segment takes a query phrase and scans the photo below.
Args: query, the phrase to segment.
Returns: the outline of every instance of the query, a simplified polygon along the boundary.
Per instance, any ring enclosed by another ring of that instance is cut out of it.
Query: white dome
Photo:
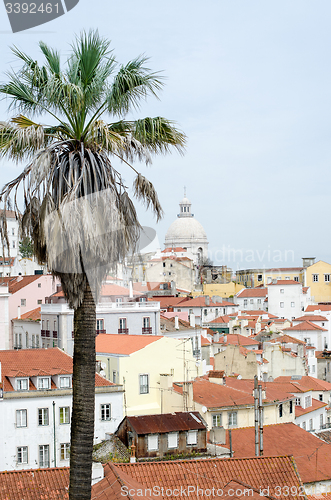
[[[193,217],[178,217],[170,226],[166,234],[165,239],[165,243],[166,247],[172,246],[174,243],[177,246],[182,246],[179,242],[186,243],[208,243],[206,234],[204,229],[202,225]]]

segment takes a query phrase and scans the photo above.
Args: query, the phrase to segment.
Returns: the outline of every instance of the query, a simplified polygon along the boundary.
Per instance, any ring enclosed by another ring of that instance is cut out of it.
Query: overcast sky
[[[164,116],[175,121],[188,137],[186,154],[155,158],[152,166],[139,165],[140,169],[155,185],[165,212],[163,221],[156,226],[151,215],[139,209],[141,223],[155,228],[161,245],[168,227],[176,218],[185,185],[196,218],[204,226],[209,242],[210,256],[215,263],[228,265],[234,269],[260,266],[273,267],[301,265],[301,257],[314,257],[331,262],[330,200],[331,70],[330,60],[331,34],[330,26],[331,0],[206,0],[202,2],[194,0],[141,1],[81,0],[76,7],[58,19],[28,31],[12,34],[4,5],[0,5],[1,81],[6,81],[5,72],[12,67],[18,69],[9,47],[16,45],[34,57],[38,54],[38,42],[42,40],[66,54],[73,37],[84,29],[98,28],[101,35],[111,39],[118,61],[124,63],[140,54],[150,56],[149,67],[156,71],[162,70],[167,79],[160,101],[151,98],[142,107],[138,116]],[[3,160],[0,165],[0,185],[18,174],[23,165],[13,166]],[[6,102],[0,102],[1,120],[9,119]],[[124,177],[131,183],[130,175],[124,168]]]

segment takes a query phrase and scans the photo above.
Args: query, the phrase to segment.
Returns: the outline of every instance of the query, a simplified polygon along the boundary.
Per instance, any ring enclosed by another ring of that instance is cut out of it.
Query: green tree
[[[25,236],[19,243],[19,253],[23,259],[25,258],[29,258],[33,256],[33,245],[32,241],[29,237]]]
[[[185,135],[176,128],[173,122],[161,117],[140,119],[133,121],[125,119],[128,113],[139,108],[140,101],[150,95],[156,96],[163,85],[160,76],[146,67],[146,57],[138,57],[125,65],[119,65],[109,47],[109,43],[94,31],[77,37],[63,67],[58,52],[43,43],[38,44],[46,61],[42,65],[15,47],[12,51],[22,64],[21,70],[8,74],[9,82],[1,85],[0,90],[10,101],[10,109],[16,113],[11,120],[0,125],[0,151],[2,156],[28,163],[18,177],[3,188],[0,199],[6,207],[14,196],[14,209],[19,215],[18,190],[22,185],[24,196],[24,208],[20,217],[23,232],[32,238],[35,254],[40,262],[46,262],[51,272],[60,278],[64,293],[74,312],[73,404],[71,430],[70,473],[69,498],[77,500],[90,499],[90,490],[94,421],[96,304],[102,279],[111,265],[122,259],[138,240],[140,227],[134,205],[120,173],[109,159],[116,157],[120,165],[132,167],[133,159],[151,162],[151,155],[168,153],[173,147],[182,153],[185,143]],[[134,196],[152,208],[158,220],[162,215],[162,210],[154,186],[134,169],[136,175],[133,187]],[[49,118],[50,122],[47,126],[34,121],[38,115]]]

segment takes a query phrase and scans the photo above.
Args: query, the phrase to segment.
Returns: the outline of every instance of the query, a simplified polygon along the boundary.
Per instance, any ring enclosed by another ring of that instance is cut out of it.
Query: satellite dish
[[[240,380],[242,379],[242,376],[240,375],[238,375],[237,379]]]
[[[202,407],[202,412],[205,413],[207,412],[207,407],[205,406]]]
[[[197,360],[195,364],[197,368],[198,367],[199,367],[201,362],[199,360],[198,361]]]

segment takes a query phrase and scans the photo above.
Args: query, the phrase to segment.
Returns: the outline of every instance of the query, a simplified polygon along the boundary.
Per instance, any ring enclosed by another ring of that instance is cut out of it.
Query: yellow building
[[[193,356],[191,339],[176,339],[152,335],[135,335],[101,334],[96,337],[96,358],[101,369],[101,373],[110,381],[123,384],[125,391],[125,402],[126,406],[125,413],[129,415],[156,414],[165,412],[163,405],[164,392],[160,385],[161,374],[171,374],[177,381],[189,380],[202,374],[202,367]]]
[[[194,298],[201,295],[209,295],[210,297],[217,296],[224,298],[232,297],[241,290],[246,287],[237,283],[231,282],[223,284],[203,284],[203,292],[199,291],[192,292],[193,299]]]
[[[253,288],[261,285],[265,286],[273,282],[273,280],[291,280],[300,282],[304,285],[304,267],[296,267],[280,268],[274,267],[276,268],[263,269],[265,268],[257,269],[247,269],[236,271],[236,280],[238,284],[246,287]]]
[[[312,301],[317,303],[322,302],[331,302],[331,265],[321,260],[305,268],[305,280],[304,285],[310,287]]]

